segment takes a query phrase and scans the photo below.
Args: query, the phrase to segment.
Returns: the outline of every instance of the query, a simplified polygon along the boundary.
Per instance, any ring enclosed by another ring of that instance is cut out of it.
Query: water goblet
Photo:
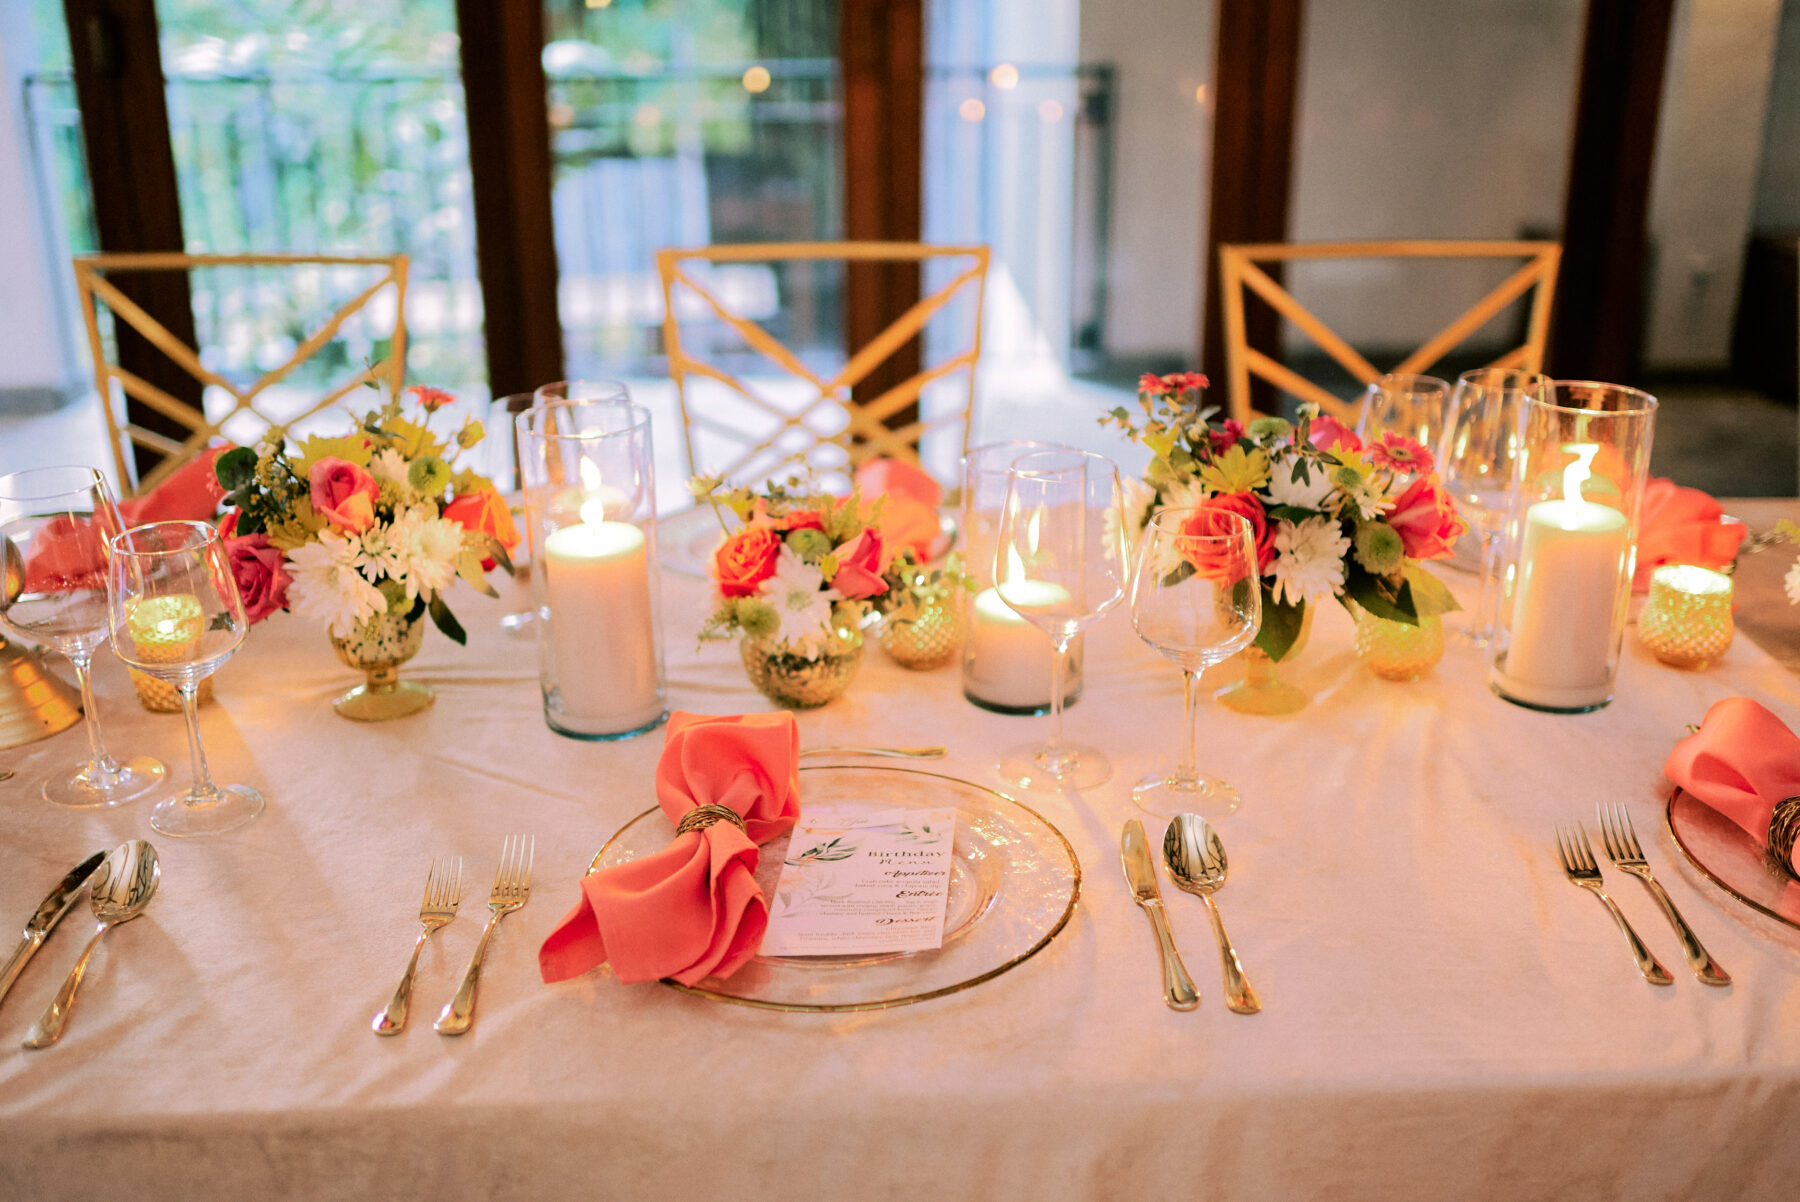
[[[515,424],[517,417],[539,402],[536,392],[512,394],[491,400],[483,445],[485,453],[484,470],[497,492],[508,498],[522,490],[523,482]],[[520,637],[535,637],[532,625],[538,618],[537,610],[528,608],[504,614],[499,620],[500,627],[509,634]],[[515,562],[515,574],[530,571],[532,556],[530,523],[519,521],[524,533],[526,554]]]
[[[1010,469],[998,536],[994,569],[995,591],[1002,602],[1050,638],[1055,651],[1051,695],[1052,728],[1049,742],[1011,748],[998,765],[1002,776],[1022,788],[1066,789],[1092,787],[1111,776],[1111,764],[1099,749],[1063,741],[1064,678],[1069,645],[1081,631],[1123,601],[1129,576],[1128,531],[1117,468],[1109,458],[1082,451],[1041,451],[1020,456]]]
[[[138,526],[114,538],[107,582],[108,611],[115,653],[131,667],[173,685],[181,697],[187,728],[194,781],[187,792],[160,802],[152,810],[151,827],[166,835],[184,837],[223,833],[253,821],[265,808],[261,794],[246,785],[216,785],[208,769],[198,724],[196,694],[200,681],[215,672],[241,645],[248,623],[221,536],[207,523],[173,521]]]
[[[1500,368],[1485,368],[1461,374],[1453,391],[1438,463],[1444,486],[1477,537],[1480,573],[1476,606],[1460,636],[1473,646],[1486,646],[1493,637],[1497,596],[1493,581],[1498,535],[1506,520],[1512,496],[1514,463],[1520,451],[1519,419],[1527,398],[1552,403],[1553,386],[1549,378],[1539,373]]]
[[[10,542],[25,569],[22,591],[0,595],[0,626],[21,639],[46,645],[67,656],[77,676],[91,755],[71,773],[45,781],[42,794],[51,802],[72,807],[117,806],[159,788],[167,773],[163,763],[144,755],[116,761],[105,748],[90,678],[92,655],[108,636],[106,573],[111,540],[123,527],[106,480],[97,470],[85,467],[49,467],[0,475],[0,543]]]
[[[1444,380],[1427,375],[1391,373],[1374,380],[1364,391],[1357,424],[1357,434],[1366,441],[1373,441],[1388,433],[1401,434],[1433,450],[1441,443],[1450,395],[1450,385]]]
[[[1199,678],[1206,668],[1248,648],[1260,628],[1261,604],[1253,528],[1246,517],[1216,509],[1166,509],[1153,516],[1140,541],[1130,596],[1133,626],[1140,639],[1183,669],[1186,737],[1181,760],[1174,770],[1145,777],[1132,788],[1132,799],[1139,809],[1166,819],[1188,811],[1212,819],[1234,812],[1240,804],[1239,790],[1224,781],[1200,774],[1197,764]]]

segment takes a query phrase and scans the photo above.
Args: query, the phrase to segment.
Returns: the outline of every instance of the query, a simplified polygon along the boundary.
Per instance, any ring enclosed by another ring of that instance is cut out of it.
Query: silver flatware
[[[99,926],[56,995],[27,1036],[23,1046],[33,1049],[50,1047],[62,1037],[93,951],[110,928],[139,917],[155,894],[160,877],[160,865],[153,846],[139,839],[113,848],[89,880],[90,904]]]
[[[1604,846],[1615,867],[1639,879],[1659,905],[1681,941],[1685,958],[1695,978],[1710,986],[1725,986],[1731,984],[1731,977],[1708,953],[1649,868],[1628,813],[1619,803],[1596,803],[1596,811]]]
[[[943,746],[914,747],[910,748],[889,747],[827,746],[802,749],[799,754],[801,758],[826,756],[841,757],[880,757],[918,759],[932,759],[943,758],[947,753],[947,748]]]
[[[1602,885],[1602,875],[1594,857],[1584,828],[1577,822],[1572,827],[1560,823],[1557,828],[1557,851],[1565,874],[1572,883],[1593,893],[1603,902],[1626,938],[1640,973],[1647,982],[1657,985],[1671,985],[1674,979],[1648,950]]]
[[[1199,994],[1176,949],[1167,919],[1143,827],[1139,819],[1133,818],[1125,822],[1121,836],[1121,861],[1124,874],[1137,903],[1147,914],[1157,941],[1162,966],[1164,1001],[1173,1009],[1187,1011],[1199,1006]]]
[[[106,859],[106,851],[97,851],[68,872],[26,921],[21,941],[0,973],[0,1003],[2,1003],[15,980],[79,897],[79,893]],[[7,779],[11,772],[0,773],[0,780]]]
[[[460,1035],[472,1028],[476,997],[485,950],[491,935],[503,916],[523,907],[528,902],[535,845],[534,837],[513,836],[506,839],[489,900],[490,918],[485,926],[461,985],[451,1002],[444,1007],[433,1027],[443,1035]]]
[[[1220,953],[1228,1008],[1239,1014],[1254,1014],[1262,1010],[1260,999],[1247,980],[1238,956],[1225,930],[1220,912],[1211,895],[1226,883],[1228,864],[1222,842],[1214,829],[1198,814],[1184,813],[1176,816],[1166,830],[1163,843],[1164,861],[1171,877],[1181,890],[1199,896],[1206,905]]]
[[[388,1004],[373,1020],[372,1028],[379,1035],[395,1035],[404,1029],[409,1015],[410,1001],[418,959],[431,934],[453,921],[463,894],[462,858],[441,857],[434,860],[430,868],[419,913],[420,930],[405,973]]]

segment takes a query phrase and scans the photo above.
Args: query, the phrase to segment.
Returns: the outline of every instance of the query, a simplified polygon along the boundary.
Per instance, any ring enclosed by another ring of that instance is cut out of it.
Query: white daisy
[[[452,582],[456,574],[455,563],[463,548],[464,532],[461,526],[436,514],[430,506],[416,506],[403,512],[387,530],[386,539],[397,568],[390,568],[389,575],[404,586],[408,600],[422,596],[428,601]]]
[[[347,637],[357,625],[386,611],[387,603],[381,592],[357,570],[356,560],[360,552],[359,541],[328,529],[321,532],[317,541],[307,543],[287,553],[292,580],[287,595],[295,612],[324,622],[331,636]]]
[[[1273,591],[1276,600],[1289,604],[1332,597],[1343,586],[1345,578],[1344,556],[1351,544],[1334,521],[1321,517],[1309,517],[1298,523],[1279,521],[1274,542],[1277,553],[1268,573],[1274,577]]]
[[[1392,481],[1383,473],[1361,472],[1347,466],[1334,469],[1331,476],[1339,491],[1341,500],[1341,512],[1352,512],[1363,521],[1375,519],[1391,507],[1392,499],[1388,491]]]
[[[1275,504],[1319,510],[1332,487],[1329,469],[1315,462],[1309,465],[1307,479],[1300,481],[1293,480],[1293,468],[1298,457],[1290,453],[1276,457],[1266,491]]]
[[[835,591],[824,589],[824,579],[818,568],[806,562],[785,545],[779,553],[775,573],[761,585],[763,598],[774,608],[780,621],[779,636],[788,646],[809,658],[816,658],[818,641],[829,632],[832,620],[832,603],[839,598]]]
[[[408,465],[404,457],[397,451],[391,448],[386,448],[373,455],[368,470],[377,481],[384,481],[402,484],[406,484]]]

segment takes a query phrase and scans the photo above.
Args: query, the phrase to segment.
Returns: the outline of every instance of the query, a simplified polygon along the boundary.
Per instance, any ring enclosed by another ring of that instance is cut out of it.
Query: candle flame
[[[1575,454],[1576,459],[1565,467],[1563,474],[1563,495],[1566,501],[1580,503],[1584,501],[1580,485],[1591,477],[1591,464],[1599,449],[1598,444],[1573,444],[1566,448]]]
[[[607,520],[606,506],[602,492],[602,471],[592,460],[581,458],[578,465],[584,498],[579,510],[581,521],[587,524],[597,525]]]
[[[1027,579],[1025,566],[1015,547],[1009,543],[1006,548],[1006,566],[1003,578],[998,582],[1002,585],[1025,581]]]

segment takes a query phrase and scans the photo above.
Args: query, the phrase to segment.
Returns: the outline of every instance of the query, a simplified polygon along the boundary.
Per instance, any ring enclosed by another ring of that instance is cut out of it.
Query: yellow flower
[[[1245,443],[1240,441],[1224,454],[1216,457],[1198,472],[1199,479],[1210,491],[1221,494],[1252,492],[1266,485],[1270,478],[1270,462],[1267,453],[1259,448],[1247,449]]]

